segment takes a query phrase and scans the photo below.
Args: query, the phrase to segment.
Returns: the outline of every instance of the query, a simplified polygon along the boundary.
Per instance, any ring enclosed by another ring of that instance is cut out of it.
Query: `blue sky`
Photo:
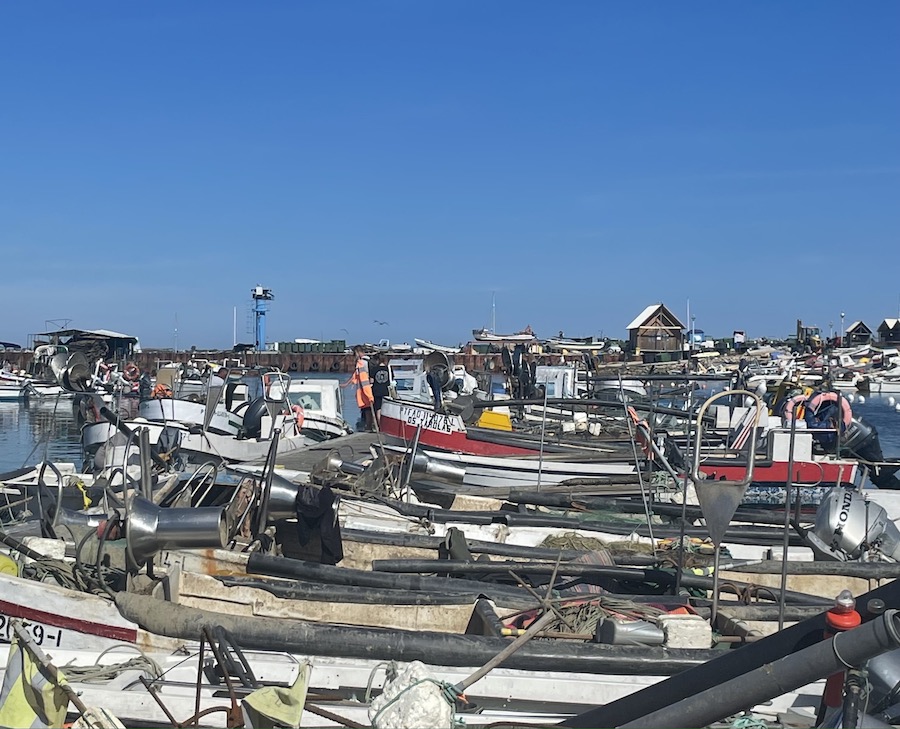
[[[322,2],[3,3],[0,7],[0,257],[3,267],[1,340],[23,340],[53,319],[133,333],[147,346],[173,346],[177,319],[179,347],[230,347],[235,306],[239,341],[253,341],[246,325],[251,288],[258,283],[275,291],[267,326],[270,341],[307,337],[458,343],[489,322],[494,293],[498,332],[532,326],[538,334],[625,336],[625,326],[646,304],[663,301],[684,319],[688,299],[698,327],[718,337],[743,328],[750,336],[791,334],[796,317],[825,329],[862,318],[873,328],[900,306],[900,93],[899,5],[895,2],[742,3],[455,1]]]

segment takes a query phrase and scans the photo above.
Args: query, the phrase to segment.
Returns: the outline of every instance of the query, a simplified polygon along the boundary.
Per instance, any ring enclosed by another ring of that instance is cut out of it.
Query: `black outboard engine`
[[[897,718],[900,714],[900,650],[889,651],[869,660],[867,665],[870,688],[868,712],[873,715],[891,724],[896,724]]]
[[[248,438],[260,438],[262,427],[262,419],[268,412],[265,397],[261,396],[252,400],[244,412],[242,424],[243,437]]]
[[[861,418],[854,418],[844,433],[841,449],[861,460],[874,463],[880,463],[885,461],[877,430],[875,427]],[[900,489],[900,479],[896,478],[896,473],[900,468],[899,464],[888,466],[874,466],[870,467],[869,479],[879,488],[886,489]]]

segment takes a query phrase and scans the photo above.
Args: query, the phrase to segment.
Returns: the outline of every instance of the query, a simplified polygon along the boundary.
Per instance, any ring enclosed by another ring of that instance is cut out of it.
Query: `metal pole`
[[[10,618],[9,622],[23,650],[27,650],[49,674],[54,684],[63,691],[78,710],[80,714],[84,714],[88,709],[75,691],[61,675],[59,670],[34,642],[24,627],[23,621],[16,618]]]
[[[779,600],[778,630],[782,630],[784,626],[784,618],[785,602],[783,598],[787,580],[787,567],[791,510],[791,490],[793,486],[796,427],[797,414],[801,403],[794,403],[792,407],[792,413],[789,444],[788,475],[785,487],[783,550],[782,551],[782,568],[780,585],[782,596]]]
[[[401,483],[401,489],[406,489],[406,499],[408,505],[410,502],[410,493],[409,484],[414,466],[414,462],[421,434],[424,425],[420,422],[417,426],[407,458],[408,459],[405,465],[405,471]]]
[[[676,572],[675,595],[680,594],[682,573],[684,568],[684,544],[687,514],[687,501],[689,478],[689,470],[686,464],[692,460],[691,450],[692,444],[692,419],[690,415],[693,410],[694,389],[692,385],[688,395],[687,441],[686,445],[684,474],[682,486],[682,507],[680,521],[678,551],[678,568]],[[699,447],[698,443],[693,447]]]
[[[641,426],[632,423],[631,415],[628,409],[628,404],[626,398],[622,379],[620,372],[619,379],[619,392],[623,404],[625,420],[628,427],[629,435],[631,440],[632,450],[635,463],[635,470],[638,476],[640,490],[647,523],[649,538],[651,542],[651,547],[655,554],[656,546],[653,531],[651,514],[648,496],[646,491],[641,468],[639,466],[639,459],[637,451],[637,429]],[[651,440],[647,441],[652,444],[648,427],[647,437]]]
[[[542,471],[543,467],[544,449],[546,425],[547,413],[547,396],[548,392],[547,387],[547,383],[544,384],[544,401],[543,406],[539,458],[539,466],[537,478],[537,491],[540,492],[541,488]],[[574,409],[573,411],[573,423],[574,421]]]

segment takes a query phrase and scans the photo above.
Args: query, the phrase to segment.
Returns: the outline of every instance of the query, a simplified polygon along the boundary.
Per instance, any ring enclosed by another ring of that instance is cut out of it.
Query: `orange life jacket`
[[[364,359],[360,358],[357,362],[353,380],[357,384],[356,397],[358,406],[362,409],[367,408],[374,402],[372,387],[369,380],[368,364]]]

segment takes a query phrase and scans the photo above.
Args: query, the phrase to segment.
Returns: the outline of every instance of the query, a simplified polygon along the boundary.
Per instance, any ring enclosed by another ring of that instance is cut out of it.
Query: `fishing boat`
[[[529,325],[524,330],[510,334],[498,334],[486,328],[473,330],[473,336],[476,341],[483,342],[508,343],[527,343],[536,341],[536,337]]]
[[[106,449],[101,454],[103,465],[110,463],[107,456],[114,454],[119,459],[122,446],[126,447],[139,427],[148,430],[150,443],[162,451],[176,450],[186,457],[198,460],[214,457],[230,462],[247,462],[264,460],[274,440],[279,454],[303,448],[318,441],[303,432],[303,412],[301,407],[292,404],[288,396],[290,376],[277,371],[242,370],[219,385],[208,387],[207,404],[168,398],[151,399],[141,404],[140,418],[121,420],[99,405],[95,406],[97,421],[82,428],[82,444],[87,460],[95,459],[102,446]]]
[[[417,347],[429,351],[435,351],[442,352],[446,354],[457,354],[462,350],[458,347],[455,347],[440,345],[430,341],[416,338],[414,341]]]
[[[303,417],[301,432],[315,440],[327,440],[349,434],[352,429],[343,416],[343,402],[339,379],[318,379],[292,378],[288,384],[287,396],[292,406],[302,407]]]
[[[518,538],[533,538],[540,526],[517,526],[516,513],[481,510],[482,527],[470,527],[476,534],[494,532],[489,545],[471,543],[472,551],[514,557],[516,561],[467,561],[454,542],[451,524],[475,524],[475,514],[434,508],[417,515],[409,502],[372,503],[359,499],[341,499],[344,527],[381,514],[379,534],[353,534],[352,560],[368,570],[326,565],[296,559],[220,548],[240,532],[240,522],[226,516],[205,520],[209,510],[193,498],[212,493],[202,479],[188,478],[183,489],[188,498],[182,514],[170,516],[135,497],[125,514],[124,539],[100,538],[93,527],[78,544],[38,538],[11,542],[18,555],[49,554],[28,569],[39,581],[0,571],[0,612],[7,617],[29,616],[34,636],[57,651],[69,649],[97,657],[115,642],[136,646],[168,667],[176,649],[196,656],[198,637],[224,627],[230,645],[237,646],[262,676],[280,682],[297,675],[283,669],[291,663],[312,663],[310,686],[320,691],[340,689],[341,700],[362,696],[377,661],[423,661],[430,676],[453,687],[461,684],[481,665],[509,647],[512,638],[539,627],[541,601],[533,593],[540,585],[602,579],[625,584],[663,578],[663,573],[625,567],[559,549],[510,552]],[[483,717],[555,721],[587,712],[592,704],[624,701],[629,694],[723,656],[723,646],[712,649],[713,634],[702,613],[709,605],[678,597],[567,592],[557,608],[580,611],[585,605],[609,617],[567,637],[551,633],[508,656],[501,668],[466,689],[466,699],[483,709]],[[113,601],[47,582],[46,577],[110,560],[90,574],[113,590],[115,572],[130,571],[128,554],[137,565],[151,559],[155,584],[151,592],[114,591]],[[263,524],[289,516],[291,484],[270,471],[276,490],[255,489],[246,518],[257,525],[263,508]],[[735,640],[724,654],[740,654],[749,634],[740,625],[747,606],[720,604],[718,629]],[[817,704],[822,685],[779,691],[778,701],[771,707],[756,707],[767,714]],[[799,619],[825,610],[829,601],[785,593],[787,614]],[[477,570],[497,575],[512,570],[517,579],[504,585],[472,579]],[[424,550],[439,551],[442,543],[451,559],[408,560]],[[889,586],[871,596],[896,602],[896,589]],[[202,516],[205,527],[188,530],[176,526]],[[775,638],[767,642],[791,652],[794,641]],[[581,524],[596,534],[606,525],[585,519]],[[185,707],[187,694],[171,689],[177,706]],[[416,524],[424,541],[411,542],[410,525]],[[594,681],[590,702],[584,701],[586,680]],[[384,539],[391,523],[398,527],[395,540]],[[215,689],[202,681],[204,703]],[[807,625],[801,633],[822,632],[822,625]],[[57,517],[75,529],[75,515]],[[245,503],[234,495],[226,509]],[[266,484],[267,473],[260,473],[256,483]],[[429,537],[424,515],[436,533]],[[635,633],[634,618],[644,620]],[[517,586],[524,580],[531,590]]]

